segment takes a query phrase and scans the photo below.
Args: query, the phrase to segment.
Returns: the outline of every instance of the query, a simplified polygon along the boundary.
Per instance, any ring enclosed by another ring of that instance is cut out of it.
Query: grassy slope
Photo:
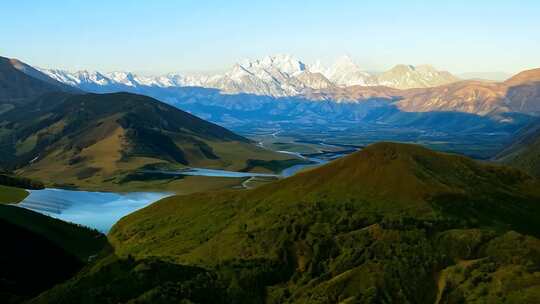
[[[4,204],[17,203],[21,201],[28,196],[29,193],[26,190],[18,188],[0,185],[0,204]]]
[[[34,180],[0,172],[0,204],[6,204],[17,203],[21,201],[30,194],[24,189],[41,189],[44,187],[42,183]]]
[[[207,238],[215,238],[214,233],[220,232],[219,237],[234,235],[239,227],[228,227],[230,222],[246,221],[246,225],[262,229],[273,224],[276,218],[297,210],[312,209],[319,203],[328,208],[351,208],[363,212],[365,216],[408,217],[435,220],[442,211],[448,216],[454,216],[466,220],[465,212],[477,208],[489,215],[488,220],[477,214],[470,213],[471,220],[490,226],[497,225],[504,228],[510,225],[525,232],[540,231],[538,224],[534,224],[535,214],[527,215],[527,211],[538,211],[538,205],[534,202],[538,195],[537,182],[518,171],[496,166],[478,164],[464,157],[431,152],[418,146],[399,145],[379,144],[371,148],[336,161],[329,165],[250,191],[238,193],[234,192],[200,194],[167,198],[124,219],[111,231],[111,238],[121,252],[138,253],[139,247],[146,254],[162,254],[182,257],[192,249],[191,245]],[[153,227],[157,222],[160,228],[148,236],[155,243],[155,235],[168,235],[173,239],[163,239],[164,247],[146,246],[145,239],[137,236],[136,231],[145,230],[147,225]],[[215,239],[221,257],[227,257],[226,253],[232,250],[231,257],[237,253],[233,250],[246,245],[240,242],[235,245],[228,241]],[[169,218],[163,218],[158,214],[173,214],[179,218],[206,218],[209,222],[175,221],[169,224]],[[512,204],[513,199],[523,203],[511,211],[519,220],[511,219],[500,204]],[[183,230],[176,240],[172,231]],[[186,262],[194,262],[188,254]],[[222,229],[230,229],[230,233],[225,233]],[[454,208],[458,203],[462,210]],[[184,244],[183,240],[193,240]],[[203,247],[212,245],[203,243]]]
[[[166,163],[180,167],[190,166],[239,170],[245,168],[249,159],[268,161],[272,160],[281,161],[292,157],[262,149],[246,139],[218,126],[145,96],[123,93],[115,94],[93,94],[79,95],[51,94],[40,97],[31,106],[23,107],[14,112],[5,113],[0,116],[1,141],[6,143],[0,152],[5,156],[4,162],[21,167],[17,173],[42,180],[49,185],[53,184],[91,189],[100,184],[107,184],[109,188],[120,190],[124,185],[117,183],[125,175],[147,165],[159,163]],[[263,166],[250,168],[254,171],[270,171]],[[11,143],[16,138],[16,146]]]
[[[417,146],[381,143],[322,167],[249,191],[196,194],[167,198],[122,219],[111,231],[109,238],[120,257],[133,256],[143,260],[156,257],[169,262],[202,266],[212,272],[226,291],[225,302],[238,303],[331,303],[342,302],[377,303],[381,302],[444,303],[502,300],[511,303],[540,300],[538,285],[540,220],[538,182],[518,171],[502,167],[480,164],[463,157],[433,152]],[[41,300],[58,300],[60,295],[84,295],[95,294],[79,282],[83,279],[98,280],[90,274],[43,294]],[[139,293],[134,291],[123,300],[136,298]],[[107,283],[99,283],[97,288],[105,288]],[[120,296],[111,292],[108,297]]]
[[[189,194],[199,192],[213,191],[226,189],[239,188],[244,178],[238,178],[215,177],[197,176],[187,176],[176,178],[170,178],[170,174],[163,177],[165,178],[158,177],[160,178],[153,180],[149,180],[144,177],[143,180],[137,181],[131,181],[122,185],[120,188],[123,191],[154,191],[157,189],[160,191],[167,191],[179,194]],[[113,191],[119,188],[115,186],[103,185],[96,185],[94,189],[99,190]]]

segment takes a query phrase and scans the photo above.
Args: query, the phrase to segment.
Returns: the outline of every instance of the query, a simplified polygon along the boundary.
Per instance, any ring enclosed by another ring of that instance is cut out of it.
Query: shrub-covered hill
[[[260,148],[247,139],[235,134],[228,130],[146,96],[125,93],[105,94],[79,94],[51,93],[40,96],[32,102],[0,115],[0,166],[15,169],[22,175],[37,178],[49,184],[53,181],[57,184],[87,187],[98,184],[120,184],[123,176],[146,166],[158,164],[165,165],[222,168],[238,170],[245,168],[249,159],[270,160],[282,160],[290,157]]]
[[[223,303],[414,303],[505,302],[509,303],[538,302],[540,295],[540,189],[538,181],[516,169],[479,163],[464,157],[434,152],[418,146],[388,143],[380,143],[316,169],[249,191],[197,194],[167,198],[122,219],[110,232],[109,239],[121,261],[144,261],[155,259],[171,264],[199,267],[209,272],[208,291],[223,292]],[[161,281],[162,286],[176,286],[166,290],[168,299],[187,299],[181,288],[188,280],[154,277],[154,283],[119,293],[100,275],[115,279],[119,274],[107,272],[103,265],[96,265],[92,273],[82,273],[74,279],[41,295],[35,302],[58,301],[67,298],[84,298],[104,302],[144,302],[157,292],[155,285]],[[212,303],[203,299],[190,299],[194,303]]]

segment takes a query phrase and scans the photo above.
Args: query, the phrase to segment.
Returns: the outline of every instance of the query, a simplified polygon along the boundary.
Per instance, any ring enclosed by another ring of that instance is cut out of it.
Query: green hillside
[[[118,257],[110,257],[87,272],[41,295],[35,302],[69,303],[64,299],[84,299],[101,302],[157,303],[161,293],[168,302],[189,299],[188,303],[470,303],[532,303],[540,301],[540,183],[518,170],[476,162],[464,157],[434,152],[415,145],[380,143],[319,168],[248,191],[203,193],[166,198],[124,218],[114,226],[108,237]],[[146,265],[156,260],[167,264],[162,269],[193,266],[206,273],[204,283],[194,284],[191,278],[172,278],[163,273],[151,276],[143,271],[154,268]],[[126,282],[129,273],[142,277],[140,285],[128,286],[109,282]],[[201,290],[193,291],[197,285],[210,295],[223,294],[219,301],[196,297]]]
[[[0,204],[6,204],[17,203],[21,201],[28,196],[29,193],[26,190],[18,188],[8,186],[0,185]]]
[[[38,97],[31,103],[0,115],[0,166],[16,169],[19,174],[41,180],[50,185],[69,187],[93,188],[97,186],[112,189],[128,189],[124,176],[137,170],[158,167],[180,168],[187,166],[240,170],[246,168],[248,161],[258,160],[264,163],[271,160],[282,161],[291,157],[259,148],[247,139],[218,126],[146,96],[125,93],[105,94],[81,94],[51,93]],[[253,170],[266,171],[263,166],[249,168]]]
[[[8,204],[17,203],[21,201],[30,194],[24,189],[43,189],[43,184],[38,181],[33,180],[4,172],[5,173],[0,172],[0,204]]]

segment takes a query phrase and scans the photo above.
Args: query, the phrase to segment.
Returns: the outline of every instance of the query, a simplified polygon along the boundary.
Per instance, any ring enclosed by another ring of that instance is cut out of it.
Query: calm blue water
[[[29,190],[30,195],[17,206],[29,209],[66,221],[79,224],[93,228],[105,233],[122,217],[148,205],[171,194],[165,193],[155,193],[145,192],[124,194],[100,192],[76,191],[57,189],[45,189],[43,190]]]

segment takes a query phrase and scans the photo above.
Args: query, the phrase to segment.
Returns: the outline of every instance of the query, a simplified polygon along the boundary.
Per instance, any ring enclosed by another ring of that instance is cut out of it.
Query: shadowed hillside
[[[60,91],[76,93],[80,91],[50,78],[46,75],[15,59],[0,57],[0,114],[21,105],[23,105],[41,95],[47,93]]]
[[[60,221],[32,211],[17,207],[0,205],[0,232],[3,242],[3,247],[0,253],[0,299],[5,303],[20,303],[25,299],[35,296],[41,292],[71,277],[88,262],[90,257],[97,254],[106,247],[107,242],[104,235],[89,229]],[[0,200],[4,194],[4,189],[0,188]]]

